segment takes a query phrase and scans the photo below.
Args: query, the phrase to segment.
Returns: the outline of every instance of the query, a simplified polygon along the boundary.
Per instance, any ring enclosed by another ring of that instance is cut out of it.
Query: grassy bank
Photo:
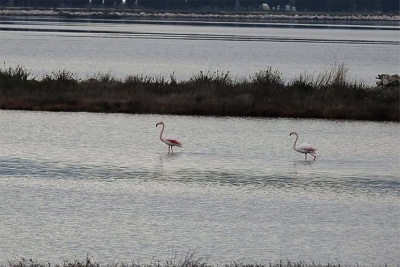
[[[347,70],[343,64],[329,66],[316,75],[301,75],[290,82],[284,83],[280,72],[269,68],[239,80],[233,80],[229,74],[220,72],[208,73],[199,72],[187,80],[177,81],[173,74],[169,77],[151,77],[140,75],[130,76],[121,81],[108,74],[99,74],[83,80],[69,71],[57,71],[40,77],[34,76],[27,70],[22,67],[3,67],[0,71],[0,109],[29,110],[66,111],[108,112],[129,113],[227,116],[278,117],[369,120],[386,121],[399,121],[399,87],[380,89],[349,81]]]

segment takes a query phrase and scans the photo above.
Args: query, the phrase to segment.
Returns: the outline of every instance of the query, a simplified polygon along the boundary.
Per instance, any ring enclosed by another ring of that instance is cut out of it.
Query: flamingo
[[[165,126],[163,122],[160,122],[156,124],[156,128],[158,125],[162,125],[162,129],[160,135],[160,140],[169,146],[168,154],[169,152],[173,153],[173,151],[172,147],[175,146],[181,147],[183,145],[180,142],[174,139],[166,137],[165,139],[162,135],[163,135],[164,128]]]
[[[298,135],[297,132],[291,132],[289,136],[294,135],[296,135],[296,139],[294,143],[293,148],[294,150],[300,153],[304,153],[305,155],[305,159],[307,162],[307,154],[309,154],[313,156],[315,162],[316,157],[315,153],[316,151],[316,147],[315,149],[312,145],[304,143],[300,145],[300,146],[296,148],[296,143],[298,139]]]

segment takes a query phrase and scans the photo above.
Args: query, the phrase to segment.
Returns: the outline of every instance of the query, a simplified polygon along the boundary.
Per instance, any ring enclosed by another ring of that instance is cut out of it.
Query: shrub
[[[8,68],[4,66],[4,69],[0,69],[0,86],[4,88],[12,88],[26,83],[32,74],[24,68],[20,66],[18,66],[15,68],[8,67]],[[35,80],[35,77],[32,77],[31,80]]]
[[[164,85],[168,83],[164,77],[152,77],[141,75],[130,75],[125,78],[125,83],[132,85]]]
[[[268,85],[272,85],[274,86],[279,85],[283,85],[282,78],[282,72],[278,70],[274,70],[270,67],[264,70],[261,70],[255,74],[250,76],[250,82],[257,84]]]
[[[115,79],[112,75],[111,73],[96,73],[91,79],[101,83],[105,83],[114,82],[115,80]]]
[[[232,85],[233,82],[231,77],[230,76],[229,71],[225,73],[223,72],[216,71],[212,73],[208,72],[204,74],[201,70],[198,74],[196,74],[189,79],[189,83],[194,83],[198,85],[213,84],[220,86],[223,85],[228,86]]]
[[[73,73],[69,71],[65,70],[55,72],[52,72],[51,76],[46,74],[42,80],[42,81],[46,83],[51,82],[49,83],[54,82],[58,84],[74,85],[78,84],[78,80],[76,75]]]

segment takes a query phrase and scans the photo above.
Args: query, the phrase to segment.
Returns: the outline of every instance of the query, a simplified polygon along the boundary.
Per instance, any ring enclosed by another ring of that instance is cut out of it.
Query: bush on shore
[[[348,70],[343,64],[333,64],[317,75],[302,74],[297,78],[285,84],[280,71],[269,68],[241,80],[233,80],[228,72],[199,72],[187,80],[178,81],[172,73],[169,78],[138,75],[129,76],[122,80],[117,79],[108,74],[97,74],[87,79],[80,79],[75,74],[65,70],[51,73],[38,78],[22,67],[0,69],[0,109],[62,111],[113,112],[124,113],[226,116],[277,117],[368,120],[387,121],[399,121],[399,87],[380,89],[370,87],[358,82],[350,82],[347,74]]]

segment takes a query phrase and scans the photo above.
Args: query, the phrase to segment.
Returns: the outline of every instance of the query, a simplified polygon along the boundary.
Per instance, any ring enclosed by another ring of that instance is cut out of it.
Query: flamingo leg
[[[307,153],[305,153],[305,161],[307,161]]]
[[[316,159],[316,155],[312,153],[309,154],[312,155],[314,158],[314,162]]]
[[[171,145],[171,153],[173,153],[173,149]]]

